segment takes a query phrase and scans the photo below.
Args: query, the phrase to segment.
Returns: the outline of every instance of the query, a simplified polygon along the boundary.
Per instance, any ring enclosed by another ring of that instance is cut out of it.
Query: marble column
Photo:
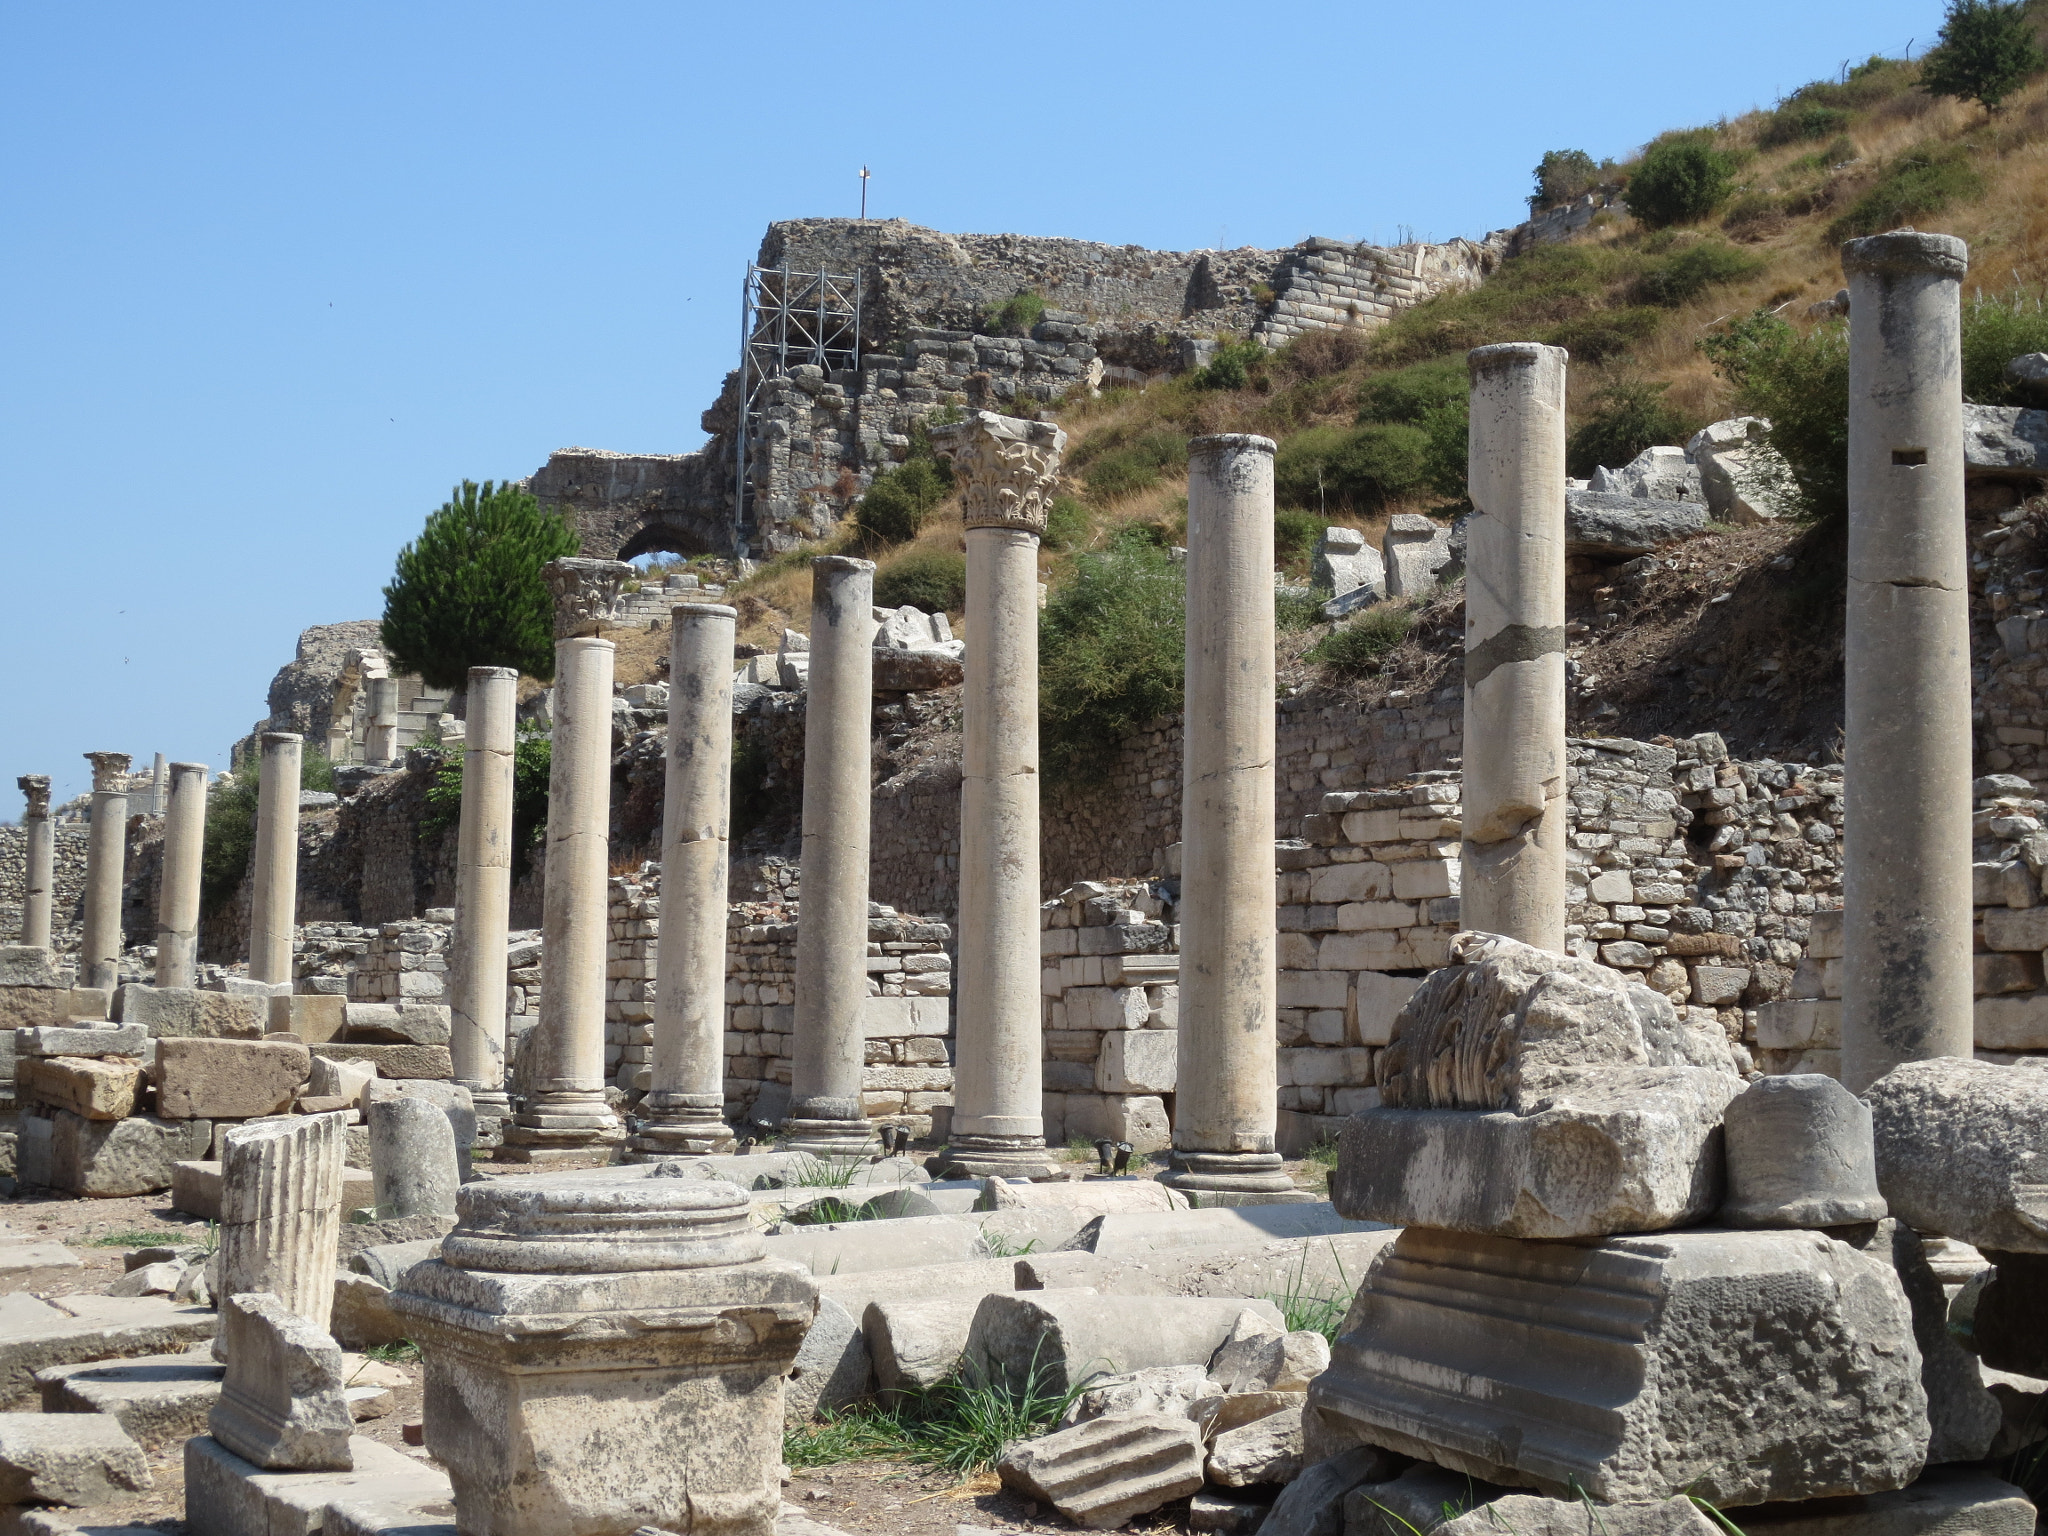
[[[791,1101],[782,1141],[787,1148],[822,1155],[864,1155],[876,1140],[862,1104],[870,839],[873,606],[873,563],[840,555],[814,559],[802,808],[801,867]]]
[[[295,924],[302,738],[297,733],[268,731],[259,734],[260,757],[257,822],[253,867],[249,972],[251,980],[289,986],[293,979],[293,944]]]
[[[169,766],[154,984],[160,988],[191,988],[195,986],[207,793],[207,767],[201,764],[175,763]]]
[[[572,558],[553,561],[542,570],[556,603],[556,670],[543,906],[544,978],[530,1092],[496,1156],[525,1163],[587,1158],[607,1154],[625,1139],[623,1123],[607,1101],[605,1075],[605,1017],[608,902],[611,729],[615,645],[597,636],[631,567],[622,562]]]
[[[381,674],[368,679],[369,721],[365,744],[365,760],[372,765],[387,766],[397,759],[397,730],[398,720],[396,679]]]
[[[637,1157],[729,1151],[734,1139],[724,1119],[724,1047],[732,708],[736,610],[725,605],[695,603],[673,605],[662,867],[650,1090],[642,1104],[643,1128],[633,1142]]]
[[[218,1264],[220,1296],[261,1290],[278,1296],[289,1310],[324,1330],[330,1322],[339,1227],[347,1117],[344,1112],[271,1118],[222,1128],[221,1181]],[[216,1339],[215,1358],[223,1354]]]
[[[1191,444],[1187,559],[1186,698],[1183,784],[1180,1014],[1172,1170],[1162,1180],[1187,1191],[1223,1194],[1287,1193],[1292,1187],[1274,1143],[1277,1115],[1277,880],[1275,851],[1274,442],[1247,434],[1200,437]]]
[[[123,948],[122,909],[125,875],[125,837],[128,806],[126,779],[131,760],[127,753],[95,752],[84,754],[93,767],[93,777],[82,937],[78,968],[79,986],[108,989],[118,986],[118,962]]]
[[[1475,511],[1467,524],[1461,927],[1506,936],[1562,955],[1566,912],[1565,519],[1566,351],[1527,342],[1478,347],[1467,356],[1471,377],[1469,484]]]
[[[166,815],[168,786],[167,761],[164,753],[154,753],[152,780],[152,791],[151,814],[161,816]]]
[[[1847,242],[1842,251],[1850,298],[1849,509],[1845,649],[1844,937],[1841,1078],[1857,1094],[1901,1062],[1973,1055],[1971,689],[1960,362],[1960,284],[1967,268],[1968,246],[1953,236],[1902,231]]]
[[[1043,1124],[1038,712],[1038,551],[1066,437],[1057,426],[976,411],[961,425],[938,428],[935,439],[952,460],[964,507],[968,644],[965,661],[956,1005],[955,1105],[948,1154],[949,1176],[1047,1177],[1058,1170],[1044,1147]]]
[[[54,874],[54,830],[49,819],[50,779],[47,775],[21,775],[16,782],[27,800],[22,822],[25,836],[26,877],[19,943],[27,946],[49,948],[52,944],[52,917]]]
[[[451,1010],[451,1051],[456,1081],[470,1089],[479,1117],[502,1121],[511,1111],[505,1084],[508,937],[513,855],[514,750],[516,742],[517,670],[503,667],[473,667],[469,669],[457,862],[456,918],[451,945],[448,993]]]

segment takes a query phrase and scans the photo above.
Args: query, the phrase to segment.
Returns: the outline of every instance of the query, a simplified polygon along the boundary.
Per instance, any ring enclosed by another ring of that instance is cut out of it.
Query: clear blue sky
[[[1063,235],[1168,248],[1475,234],[1516,221],[1534,162],[1547,147],[1619,156],[1661,130],[1734,114],[1873,52],[1923,48],[1939,26],[1940,0],[1725,0],[1710,9],[1636,0],[1466,0],[1460,5],[1134,3],[757,5],[362,3],[339,6],[0,2],[0,466],[0,819],[18,815],[15,774],[51,772],[63,797],[87,786],[86,749],[212,763],[265,712],[265,688],[305,625],[378,615],[394,553],[456,481],[530,474],[560,445],[683,452],[736,349],[738,281],[769,220],[857,212],[859,165],[873,167],[870,212],[953,230]]]

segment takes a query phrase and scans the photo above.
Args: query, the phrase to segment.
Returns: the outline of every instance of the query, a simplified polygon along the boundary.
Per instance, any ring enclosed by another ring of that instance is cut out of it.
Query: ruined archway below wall
[[[569,447],[552,453],[546,464],[525,483],[542,505],[567,517],[577,531],[585,558],[626,559],[657,551],[728,556],[734,553],[731,470],[714,450],[678,455],[639,455]]]

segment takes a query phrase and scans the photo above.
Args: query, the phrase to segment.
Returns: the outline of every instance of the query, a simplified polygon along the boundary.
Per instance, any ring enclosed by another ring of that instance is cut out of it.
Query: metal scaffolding
[[[761,389],[768,381],[787,376],[790,368],[812,363],[829,373],[858,367],[860,338],[860,285],[857,276],[819,272],[793,272],[788,266],[764,268],[750,262],[743,288],[742,338],[735,480],[735,528],[743,539],[750,530],[750,480],[752,431]]]

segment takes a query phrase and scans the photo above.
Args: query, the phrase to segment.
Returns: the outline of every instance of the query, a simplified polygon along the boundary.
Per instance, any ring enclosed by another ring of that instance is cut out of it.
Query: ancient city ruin
[[[1702,658],[1642,737],[1618,735],[1588,658],[1699,545],[1777,523],[1771,423],[1733,416],[1578,478],[1568,464],[1572,349],[1510,338],[1464,351],[1466,511],[1315,522],[1306,583],[1288,566],[1284,445],[1252,431],[1203,431],[1175,449],[1186,505],[1146,556],[1180,613],[1181,706],[1115,736],[1093,781],[1047,778],[1046,575],[1090,402],[1361,334],[1627,214],[1608,188],[1481,241],[1174,254],[838,219],[775,224],[750,268],[747,350],[688,455],[558,451],[524,485],[575,532],[579,551],[547,562],[553,675],[482,665],[446,690],[398,667],[373,620],[309,627],[227,772],[81,746],[93,789],[66,807],[36,773],[0,849],[0,1044],[10,1222],[0,1240],[0,1503],[25,1533],[162,1529],[127,1514],[173,1468],[193,1536],[845,1536],[833,1483],[869,1444],[1008,1426],[941,1468],[1017,1529],[1124,1528],[1268,1535],[2030,1536],[2048,1432],[2048,937],[2043,585],[2032,534],[2048,483],[2048,412],[1965,402],[1965,241],[1897,227],[1839,244],[1849,403],[1839,752],[1813,749],[1802,720],[1740,721],[1746,756]],[[836,541],[907,463],[929,464],[958,520],[962,615],[879,597],[881,544]],[[1311,679],[1289,633],[1348,634],[1397,609],[1438,649],[1367,688]],[[152,1223],[111,1268],[63,1223],[116,1201]],[[210,887],[222,795],[253,806],[246,858]],[[2039,352],[2001,361],[2016,387],[2048,378]]]

